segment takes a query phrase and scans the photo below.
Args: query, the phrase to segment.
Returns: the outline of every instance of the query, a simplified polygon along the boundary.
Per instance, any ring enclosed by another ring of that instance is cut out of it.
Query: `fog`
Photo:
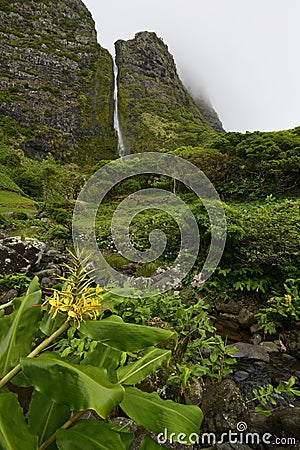
[[[165,41],[174,57],[178,71],[185,85],[191,89],[195,95],[199,93],[206,95],[219,115],[225,129],[240,131],[288,129],[300,125],[300,62],[299,55],[300,33],[299,21],[300,17],[300,0],[122,0],[83,0],[95,19],[100,44],[114,54],[114,42],[119,39],[131,39],[137,31],[154,31]]]

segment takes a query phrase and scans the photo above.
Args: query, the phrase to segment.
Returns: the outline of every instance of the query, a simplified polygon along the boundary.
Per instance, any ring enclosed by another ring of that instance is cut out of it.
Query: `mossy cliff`
[[[131,152],[150,151],[166,151],[175,149],[182,145],[197,145],[215,135],[215,131],[183,85],[178,76],[174,60],[163,41],[153,32],[140,32],[135,35],[134,39],[126,41],[120,40],[116,42],[116,61],[119,71],[118,75],[119,97],[119,111],[120,121],[124,136],[125,142]]]
[[[116,157],[117,144],[113,124],[113,68],[111,55],[97,43],[95,25],[91,15],[81,0],[24,0],[20,1],[0,0],[1,69],[0,76],[0,131],[2,140],[20,146],[26,153],[38,158],[44,158],[49,151],[57,158],[67,161],[90,162],[96,159]]]

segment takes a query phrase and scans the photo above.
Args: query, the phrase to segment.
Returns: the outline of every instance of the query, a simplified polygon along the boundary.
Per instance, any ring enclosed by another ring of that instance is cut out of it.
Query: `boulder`
[[[300,330],[293,330],[288,334],[287,345],[287,350],[293,355],[299,358],[300,358]]]
[[[236,347],[237,351],[234,355],[234,357],[238,359],[241,358],[251,359],[260,361],[269,362],[270,358],[266,349],[260,345],[251,344],[242,342],[236,342],[238,343],[227,345],[228,348],[232,347]]]
[[[0,240],[0,274],[9,274],[19,272],[26,273],[42,260],[41,259],[46,246],[46,244],[34,239],[26,239],[25,241],[21,241],[21,237],[17,236]]]
[[[249,328],[255,323],[256,319],[253,312],[245,308],[242,308],[239,313],[237,317],[237,319],[242,328],[246,328],[247,329]]]
[[[277,436],[284,436],[293,437],[299,440],[300,438],[300,407],[280,407],[273,410],[271,416],[268,417],[267,421],[270,431],[274,433]]]
[[[234,433],[237,429],[237,424],[243,420],[243,422],[248,423],[250,419],[248,410],[237,385],[230,379],[222,380],[224,381],[207,386],[203,393],[203,397],[201,407],[204,414],[204,420],[202,426],[202,432],[210,433],[214,433],[217,439],[220,439],[222,433],[228,432],[230,430]]]

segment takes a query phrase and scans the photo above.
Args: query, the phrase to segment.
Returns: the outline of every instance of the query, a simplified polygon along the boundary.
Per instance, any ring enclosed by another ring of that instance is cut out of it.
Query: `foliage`
[[[1,335],[0,356],[1,364],[0,399],[0,442],[3,448],[18,448],[20,439],[24,440],[22,447],[26,449],[67,448],[112,448],[129,449],[134,438],[130,432],[113,425],[110,419],[114,409],[119,406],[127,416],[148,430],[158,434],[164,425],[170,433],[198,433],[203,417],[201,410],[197,407],[160,399],[156,393],[146,393],[133,386],[146,378],[162,364],[170,359],[171,351],[155,347],[175,334],[170,330],[122,322],[122,318],[110,312],[110,292],[103,294],[82,269],[77,259],[69,268],[69,277],[63,279],[61,290],[54,290],[54,294],[41,307],[41,293],[36,277],[30,284],[26,294],[23,298],[15,299],[13,312],[1,318]],[[78,356],[71,352],[68,356],[50,350],[54,343],[56,347],[70,330],[71,340],[76,333],[92,345]],[[34,390],[30,403],[27,424],[15,394],[7,392],[5,387],[8,382],[33,386]],[[88,409],[94,410],[103,419],[98,421],[91,420],[75,423]]]
[[[0,274],[0,291],[2,291],[10,289],[14,289],[18,291],[27,287],[28,287],[30,280],[31,279],[24,274],[22,273],[15,273],[13,274]]]
[[[267,407],[271,405],[276,406],[277,403],[276,398],[276,394],[278,395],[287,394],[291,398],[293,398],[300,395],[300,391],[293,387],[296,382],[296,378],[293,376],[286,381],[281,380],[277,387],[275,387],[271,384],[267,384],[266,387],[261,386],[257,389],[253,389],[253,393],[248,399],[246,403],[258,403],[262,406],[256,406],[255,410],[267,416],[271,414],[271,412]]]
[[[210,325],[207,313],[208,307],[201,298],[194,303],[185,304],[180,296],[168,292],[157,296],[138,298],[128,298],[123,302],[114,302],[114,310],[127,321],[148,324],[163,323],[170,329],[174,329],[178,336],[178,342],[173,357],[174,364],[173,373],[168,380],[168,385],[181,392],[189,388],[190,383],[198,377],[203,377],[208,381],[221,380],[223,376],[232,372],[231,366],[235,363],[233,356],[236,349],[229,349],[220,336],[216,334],[216,328]]]
[[[276,296],[269,299],[266,306],[260,308],[256,316],[259,320],[259,326],[265,334],[275,334],[277,331],[290,329],[293,325],[300,321],[300,307],[299,286],[300,280],[288,279],[284,284],[285,294],[282,296]]]

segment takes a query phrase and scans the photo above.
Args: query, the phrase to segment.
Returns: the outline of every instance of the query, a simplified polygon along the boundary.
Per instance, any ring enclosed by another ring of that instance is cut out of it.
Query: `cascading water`
[[[114,129],[116,130],[118,141],[118,152],[120,157],[122,157],[126,154],[124,141],[121,128],[120,125],[118,109],[118,80],[117,82],[118,74],[118,68],[116,63],[114,59]]]

